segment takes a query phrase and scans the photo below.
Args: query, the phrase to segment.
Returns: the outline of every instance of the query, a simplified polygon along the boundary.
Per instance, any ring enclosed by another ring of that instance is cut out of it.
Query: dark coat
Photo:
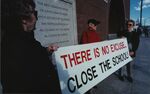
[[[120,36],[123,36],[127,38],[128,44],[130,42],[132,46],[132,49],[129,50],[132,51],[135,53],[132,57],[135,57],[136,55],[136,51],[138,48],[140,40],[139,37],[139,33],[134,30],[135,31],[129,32],[127,31],[129,30],[124,30],[121,34]]]
[[[19,32],[21,33],[16,33],[12,35],[8,35],[4,36],[4,38],[2,42],[2,84],[4,91],[4,92],[23,93],[28,93],[26,92],[35,93],[40,92],[42,93],[47,92],[54,93],[57,87],[53,87],[57,84],[58,86],[58,81],[56,73],[54,67],[50,61],[48,57],[48,54],[45,48],[41,46],[41,44],[37,41],[34,38],[34,37],[33,33],[25,32]]]

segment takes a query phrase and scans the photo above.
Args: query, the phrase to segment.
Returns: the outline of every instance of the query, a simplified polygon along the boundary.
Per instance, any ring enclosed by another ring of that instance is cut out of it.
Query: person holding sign
[[[132,58],[134,58],[136,55],[136,51],[138,47],[139,43],[139,35],[137,31],[136,33],[136,29],[135,31],[134,26],[135,22],[132,20],[128,20],[127,23],[127,30],[125,30],[121,33],[119,37],[126,37],[127,39],[129,49],[129,53]],[[131,76],[131,64],[130,66],[131,62],[130,61],[127,65],[126,63],[127,71],[127,77],[126,77],[129,82],[133,82],[133,80]],[[124,81],[124,78],[122,74],[122,71],[121,70],[123,69],[119,69],[119,79],[123,81]]]
[[[3,33],[2,46],[2,65],[1,69],[2,73],[2,77],[1,81],[3,89],[3,93],[43,93],[56,94],[60,94],[59,85],[59,80],[58,80],[56,72],[52,63],[49,59],[47,50],[48,51],[57,50],[57,47],[52,47],[51,45],[47,48],[41,46],[39,42],[35,40],[34,36],[34,32],[35,26],[37,19],[37,12],[35,9],[35,4],[33,0],[2,0],[2,9],[1,13],[2,19],[2,29]]]
[[[96,30],[97,30],[97,25],[101,23],[100,22],[94,19],[89,19],[87,23],[88,23],[88,30],[84,31],[82,34],[81,40],[81,44],[85,44],[89,43],[100,42],[101,40],[100,36],[99,35]],[[90,94],[90,91],[92,90],[90,90],[86,92],[86,94]],[[96,88],[97,88],[97,86],[93,87]]]
[[[99,35],[96,30],[97,30],[97,25],[101,23],[100,22],[94,19],[89,19],[87,23],[88,23],[88,30],[84,31],[82,34],[81,40],[81,44],[91,43],[96,42],[100,42],[101,40],[100,36]]]

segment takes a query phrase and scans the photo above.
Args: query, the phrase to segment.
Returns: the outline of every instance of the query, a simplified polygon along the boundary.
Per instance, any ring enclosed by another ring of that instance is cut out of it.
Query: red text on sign
[[[81,51],[70,54],[61,55],[60,58],[62,58],[66,69],[69,67],[72,67],[85,62],[88,61],[92,60],[91,56],[91,52],[90,54],[91,50],[87,50],[85,51]]]
[[[126,44],[125,46],[124,42],[120,42],[120,43],[111,44],[110,47],[111,48],[111,52],[113,52],[126,48]]]

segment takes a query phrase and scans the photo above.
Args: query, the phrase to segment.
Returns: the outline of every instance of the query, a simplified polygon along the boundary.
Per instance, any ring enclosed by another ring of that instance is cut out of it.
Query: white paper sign
[[[64,47],[58,49],[53,55],[54,55],[53,58],[56,63],[59,77],[61,89],[63,94],[82,94],[84,93],[100,82],[104,79],[123,66],[132,60],[133,59],[129,56],[129,52],[127,42],[125,38],[121,39],[118,39],[107,41],[100,42],[88,44],[72,46]]]
[[[43,46],[47,46],[51,44],[58,44],[60,46],[67,46],[77,44],[77,38],[76,21],[76,15],[75,0],[35,0],[36,5],[36,9],[38,12],[38,19],[36,24],[35,37]]]

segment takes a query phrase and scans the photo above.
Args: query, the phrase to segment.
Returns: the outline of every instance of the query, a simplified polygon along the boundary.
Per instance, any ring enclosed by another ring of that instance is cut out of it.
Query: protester
[[[100,22],[94,19],[89,19],[87,23],[88,23],[88,29],[82,33],[81,42],[81,44],[91,43],[96,42],[100,42],[101,40],[100,36],[99,35],[96,30],[97,30],[97,26]]]
[[[82,34],[81,40],[81,44],[85,44],[89,43],[100,42],[101,40],[100,36],[97,32],[96,29],[97,31],[97,25],[101,23],[100,22],[94,19],[89,19],[87,23],[88,25],[88,30],[84,31]],[[86,94],[90,94],[90,91],[92,90],[90,90],[86,92]],[[97,88],[97,86],[93,87],[96,88]]]
[[[48,53],[47,51],[57,50],[57,47],[49,46],[48,48],[42,47],[40,43],[34,39],[34,32],[35,26],[37,19],[37,12],[35,9],[35,4],[33,0],[3,0],[1,1],[2,9],[1,13],[2,21],[2,28],[3,34],[1,56],[2,54],[2,65],[1,69],[2,73],[2,77],[1,81],[3,89],[3,93],[43,93],[56,94],[60,94],[59,85],[59,81],[56,72],[52,63],[49,59],[48,57]]]
[[[132,58],[134,58],[136,55],[136,51],[138,47],[139,43],[139,33],[135,31],[137,30],[134,29],[134,24],[135,24],[133,20],[128,20],[127,23],[127,30],[124,30],[119,37],[126,37],[127,39],[129,49],[129,53]],[[133,79],[131,75],[131,70],[132,66],[131,68],[131,62],[130,62],[126,64],[127,72],[127,76],[126,77],[129,82],[133,82]],[[124,75],[122,73],[122,69],[120,69],[119,72],[119,79],[123,81],[124,81]]]

